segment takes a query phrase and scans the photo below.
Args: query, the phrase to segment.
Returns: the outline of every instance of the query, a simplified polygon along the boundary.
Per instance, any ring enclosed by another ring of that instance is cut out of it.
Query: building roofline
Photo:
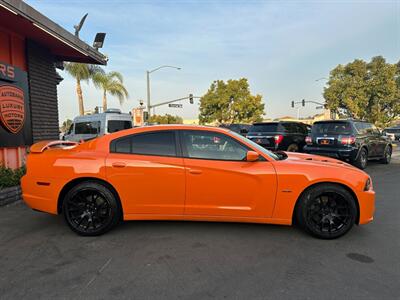
[[[79,52],[88,58],[88,62],[102,65],[106,65],[108,60],[107,57],[94,48],[87,44],[71,33],[42,14],[26,3],[20,0],[0,0],[0,9],[3,8],[16,15],[18,15],[31,22],[36,27],[71,48]]]

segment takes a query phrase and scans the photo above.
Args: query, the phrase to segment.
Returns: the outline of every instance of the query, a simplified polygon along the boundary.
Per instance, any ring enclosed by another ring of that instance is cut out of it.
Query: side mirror
[[[259,159],[259,154],[257,152],[253,151],[248,151],[246,155],[246,161],[252,162],[260,160]]]

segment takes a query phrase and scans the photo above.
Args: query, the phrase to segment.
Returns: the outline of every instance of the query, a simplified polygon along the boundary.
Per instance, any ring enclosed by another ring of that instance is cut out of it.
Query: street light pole
[[[151,104],[150,87],[150,74],[160,69],[165,68],[173,68],[179,70],[182,68],[168,65],[163,65],[161,66],[149,71],[146,71],[147,87],[147,108],[148,116],[149,118],[151,114],[151,110],[152,106]]]
[[[150,113],[151,109],[150,94],[150,72],[148,71],[146,71],[147,77],[147,105],[148,117],[150,117],[151,111]]]

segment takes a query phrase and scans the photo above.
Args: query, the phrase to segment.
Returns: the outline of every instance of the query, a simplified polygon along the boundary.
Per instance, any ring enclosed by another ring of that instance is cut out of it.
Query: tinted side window
[[[132,123],[131,121],[115,120],[109,120],[107,126],[108,124],[108,132],[111,133],[126,129],[132,128]]]
[[[213,132],[201,131],[183,131],[183,144],[186,156],[190,158],[195,158],[217,160],[242,161],[246,158],[247,148],[227,135]]]
[[[366,123],[360,122],[355,122],[354,125],[357,131],[361,134],[365,134],[365,126],[364,124]]]
[[[75,134],[98,134],[99,132],[100,126],[100,122],[98,121],[93,121],[91,122],[83,122],[75,123]]]
[[[145,155],[168,156],[176,156],[176,150],[175,133],[171,131],[161,131],[159,132],[153,132],[133,135],[128,137],[114,140],[111,144],[111,152],[120,153],[127,153]]]

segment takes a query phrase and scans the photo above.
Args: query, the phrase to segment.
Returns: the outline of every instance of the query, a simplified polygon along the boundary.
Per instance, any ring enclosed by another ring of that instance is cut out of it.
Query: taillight
[[[282,142],[283,138],[283,135],[275,135],[274,138],[275,144],[278,145]]]
[[[306,144],[310,145],[311,143],[312,145],[312,140],[311,136],[306,136],[305,139]]]
[[[346,145],[350,145],[355,143],[356,139],[354,136],[342,136],[340,139],[341,144]]]

